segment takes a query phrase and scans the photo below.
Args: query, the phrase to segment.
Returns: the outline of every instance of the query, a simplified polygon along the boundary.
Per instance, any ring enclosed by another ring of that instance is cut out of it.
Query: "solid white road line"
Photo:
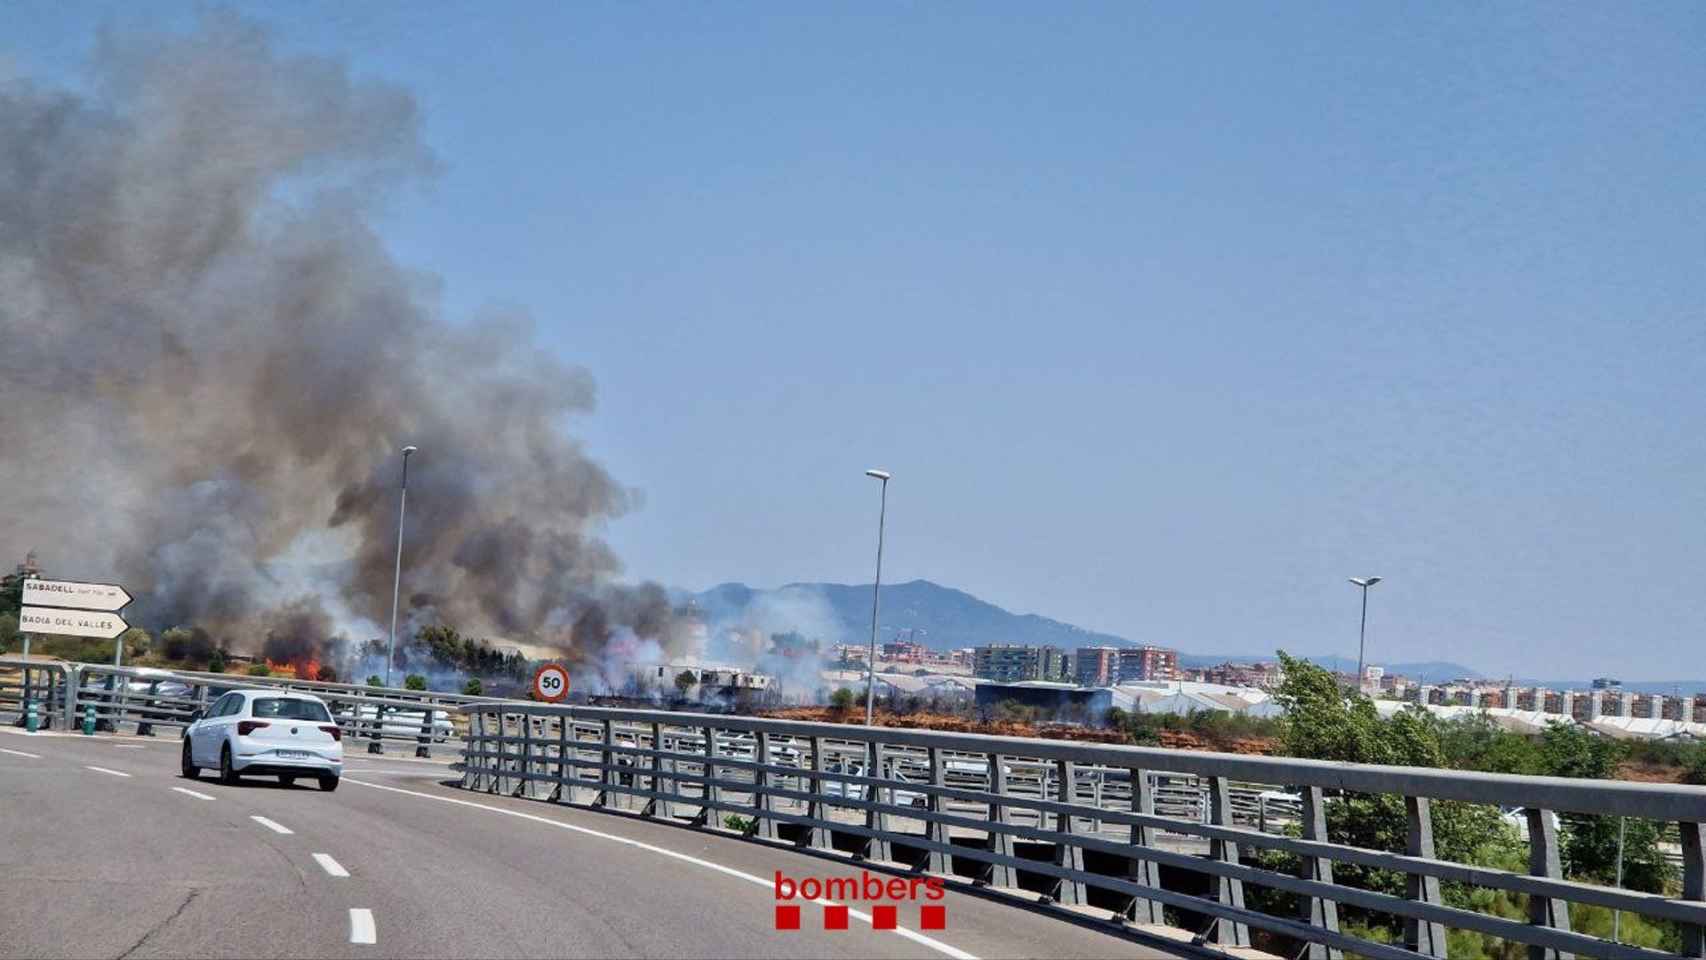
[[[86,765],[86,769],[120,777],[129,778],[131,774],[98,766]]]
[[[144,749],[143,745],[139,744],[114,744],[114,749]]]
[[[370,788],[479,809],[549,825],[581,834],[621,843],[665,857],[689,863],[747,881],[774,890],[774,881],[695,857],[628,838],[522,812],[475,802],[350,779],[346,776],[342,781]],[[910,929],[897,926],[893,932],[956,960],[979,960],[974,955]],[[849,915],[865,922],[873,921],[869,913],[849,908]],[[819,899],[812,902],[822,905],[835,905],[834,901]],[[352,909],[352,924],[355,913]]]
[[[251,819],[261,825],[277,833],[284,835],[291,835],[294,831],[281,825],[280,824],[265,817],[257,815],[252,815]]]
[[[376,931],[374,919],[371,910],[364,908],[351,908],[349,912],[350,918],[350,933],[349,942],[353,944],[376,944]]]
[[[173,787],[172,789],[177,792],[196,798],[204,800],[212,800],[216,799],[214,796],[202,793],[182,787]]]
[[[313,853],[313,857],[329,876],[336,878],[346,878],[350,876],[349,872],[330,855],[322,853]]]
[[[35,759],[41,759],[40,755],[35,754],[22,751],[0,748],[0,753],[3,753],[20,757]]]

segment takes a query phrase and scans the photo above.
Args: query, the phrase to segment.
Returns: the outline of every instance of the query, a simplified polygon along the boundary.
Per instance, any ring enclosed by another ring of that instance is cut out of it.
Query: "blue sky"
[[[877,492],[864,467],[892,469],[885,580],[932,578],[1008,607],[1196,652],[1355,652],[1357,597],[1346,576],[1378,573],[1369,626],[1373,660],[1449,659],[1516,675],[1706,678],[1706,401],[1706,8],[1686,3],[1609,6],[958,4],[303,4],[237,6],[274,27],[285,49],[344,56],[358,75],[404,86],[418,98],[443,173],[393,202],[379,226],[401,261],[441,276],[445,310],[458,317],[495,305],[531,312],[546,347],[593,371],[601,409],[572,428],[619,479],[644,491],[645,506],[607,531],[635,576],[698,589],[724,580],[869,582]],[[73,82],[100,25],[186,28],[194,5],[10,3],[0,62],[53,82]]]

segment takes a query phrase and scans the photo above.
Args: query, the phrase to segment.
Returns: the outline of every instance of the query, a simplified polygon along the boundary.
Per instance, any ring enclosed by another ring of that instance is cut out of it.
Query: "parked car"
[[[386,707],[380,729],[381,735],[389,737],[420,737],[427,710],[423,709],[397,708]],[[338,714],[338,721],[346,725],[357,724],[350,731],[352,737],[371,736],[378,714],[378,707],[369,703],[346,708]],[[430,739],[436,743],[444,743],[456,737],[455,729],[446,710],[431,710]]]
[[[203,714],[198,712],[186,731],[181,752],[181,775],[196,780],[202,769],[217,769],[222,782],[235,785],[243,775],[274,775],[287,787],[300,777],[314,777],[323,791],[336,790],[344,764],[341,733],[323,701],[311,695],[273,689],[234,690],[222,696]]]
[[[836,779],[823,778],[820,782],[820,791],[824,796],[843,797],[853,800],[865,800],[870,787],[862,783],[849,783]],[[916,791],[883,786],[876,788],[879,800],[898,806],[923,807],[927,805],[927,796]],[[834,759],[825,766],[825,773],[842,773],[854,776],[865,776],[866,765],[861,761]],[[886,779],[901,784],[913,782],[897,771],[891,771]]]

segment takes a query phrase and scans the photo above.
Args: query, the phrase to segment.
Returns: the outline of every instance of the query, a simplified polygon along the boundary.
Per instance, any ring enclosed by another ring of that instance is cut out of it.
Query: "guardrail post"
[[[431,705],[423,702],[423,715],[420,738],[418,738],[415,753],[415,758],[430,758],[429,745],[434,734],[433,723],[436,714]]]
[[[1406,852],[1412,856],[1432,859],[1436,856],[1431,821],[1431,803],[1427,797],[1406,796],[1405,801],[1408,825]],[[1405,922],[1406,946],[1426,957],[1447,957],[1445,932],[1442,924],[1408,917]],[[1406,877],[1407,897],[1414,901],[1433,904],[1442,903],[1438,878],[1408,873]]]
[[[986,850],[996,856],[1013,857],[1012,836],[1003,829],[1010,824],[1010,815],[1006,805],[999,800],[1008,793],[1006,767],[1000,755],[992,753],[988,755],[988,773],[989,791],[993,798],[989,803],[988,819],[989,823],[985,844]],[[973,881],[975,885],[999,888],[1010,888],[1016,886],[1015,868],[1005,863],[988,863],[979,878]]]
[[[1063,869],[1082,872],[1084,868],[1082,848],[1073,843],[1073,817],[1068,811],[1060,811],[1056,816],[1055,865]],[[1062,876],[1056,880],[1053,890],[1046,900],[1068,906],[1081,905],[1086,898],[1084,883]],[[1076,766],[1072,761],[1056,760],[1057,800],[1065,805],[1075,803]]]
[[[651,725],[651,735],[652,753],[648,767],[650,774],[650,788],[654,795],[643,808],[642,815],[658,819],[670,819],[669,800],[664,796],[666,792],[673,792],[673,782],[670,791],[665,791],[663,785],[665,781],[661,775],[667,761],[662,755],[663,749],[662,724],[654,721]]]
[[[61,671],[64,688],[63,704],[65,708],[53,726],[62,731],[69,732],[73,726],[73,719],[77,710],[78,687],[81,679],[81,667],[77,665],[68,665]]]
[[[599,779],[600,787],[592,805],[595,809],[608,806],[617,794],[609,788],[617,782],[617,774],[612,768],[614,764],[614,758],[612,750],[613,740],[613,722],[609,719],[603,719],[601,726],[600,775]]]
[[[719,790],[714,784],[716,777],[716,732],[714,728],[707,726],[702,728],[704,742],[702,767],[703,777],[701,789],[701,807],[692,822],[694,826],[715,826],[715,808],[719,801]]]
[[[809,777],[808,791],[812,798],[807,802],[806,816],[813,820],[828,818],[827,807],[820,799],[823,795],[824,784],[821,776]],[[801,847],[824,850],[830,849],[832,845],[831,833],[824,827],[812,822],[802,833],[796,844]],[[809,737],[809,747],[811,754],[811,772],[821,775],[825,769],[823,739],[814,735]]]
[[[154,737],[153,725],[148,719],[157,704],[156,698],[160,681],[154,680],[149,682],[148,697],[144,704],[146,712],[143,719],[138,723],[137,736]]]
[[[887,837],[889,830],[889,820],[885,808],[893,803],[893,789],[885,791],[874,784],[867,784],[864,788],[863,797],[871,806],[866,808],[865,825],[874,834],[866,839],[862,854],[854,858],[888,863],[892,857],[891,845]],[[884,768],[885,752],[881,743],[874,739],[866,740],[866,756],[865,773],[868,778],[887,779],[887,772]]]
[[[560,803],[573,803],[573,786],[568,781],[572,779],[574,774],[567,764],[570,748],[569,735],[571,725],[569,715],[559,715],[555,718],[558,725],[557,754],[554,769],[555,782],[547,802]]]
[[[1130,769],[1131,811],[1139,815],[1152,816],[1155,812],[1154,789],[1146,772],[1140,769]],[[1134,896],[1124,909],[1116,917],[1120,919],[1127,919],[1139,924],[1161,924],[1165,922],[1161,902]],[[1126,876],[1132,883],[1151,888],[1160,888],[1158,864],[1139,858],[1127,860]],[[1153,846],[1155,838],[1155,828],[1139,824],[1130,827],[1130,843],[1140,848]]]
[[[932,873],[943,874],[949,873],[951,868],[949,856],[939,849],[931,848],[915,865],[914,870]],[[937,788],[946,788],[946,775],[941,748],[932,745],[928,750],[928,760],[931,773],[930,786]],[[948,846],[951,842],[947,826],[933,819],[926,819],[925,837],[930,843]],[[926,797],[926,811],[933,815],[942,813],[942,798],[937,792],[930,792]]]
[[[1682,822],[1678,824],[1683,857],[1682,874],[1682,899],[1697,902],[1706,901],[1706,840],[1703,836],[1703,824],[1698,822]],[[1695,924],[1683,924],[1682,929],[1682,956],[1694,958],[1706,958],[1706,926]]]
[[[1302,835],[1305,840],[1328,842],[1324,797],[1322,788],[1310,786],[1300,789],[1302,800]],[[1340,931],[1336,902],[1326,898],[1306,897],[1303,903],[1302,918],[1313,927],[1332,933]],[[1303,879],[1329,884],[1333,883],[1332,860],[1328,858],[1304,856],[1301,860],[1300,875]],[[1305,955],[1311,960],[1341,960],[1343,954],[1340,949],[1316,942],[1310,942]]]
[[[508,790],[509,778],[509,747],[507,743],[509,724],[507,711],[500,706],[496,712],[497,728],[495,744],[497,751],[493,776],[488,785],[488,793],[501,794]]]
[[[754,778],[754,813],[753,822],[746,832],[747,836],[755,836],[773,841],[776,837],[776,825],[770,814],[772,810],[772,799],[768,791],[771,784],[769,770],[757,769]],[[761,767],[771,763],[770,732],[760,730],[756,734],[755,758]]]
[[[512,796],[533,798],[533,783],[531,779],[533,755],[532,733],[533,729],[533,716],[522,712],[519,717],[522,730],[521,752],[518,767],[518,782]]]
[[[384,704],[375,705],[375,717],[367,749],[368,754],[384,754],[382,740],[385,710]]]
[[[1208,786],[1209,814],[1212,823],[1217,826],[1233,826],[1230,783],[1224,776],[1210,776]],[[1243,947],[1250,945],[1248,928],[1246,924],[1217,919],[1215,926],[1215,942],[1222,945]],[[1241,880],[1223,877],[1214,877],[1212,883],[1219,903],[1241,909],[1245,907],[1243,885]],[[1236,864],[1241,862],[1236,842],[1214,839],[1210,843],[1210,857],[1222,862]]]
[[[1529,862],[1531,875],[1555,880],[1563,879],[1554,815],[1549,811],[1527,807],[1525,814],[1529,829],[1530,851]],[[1567,900],[1530,895],[1529,900],[1529,920],[1531,924],[1566,931],[1571,929]],[[1527,953],[1530,960],[1572,960],[1573,954],[1529,944]]]
[[[484,758],[477,758],[472,754],[477,750],[483,750],[482,735],[476,731],[482,729],[484,712],[477,710],[469,720],[463,753],[463,768],[462,789],[477,790],[479,781],[479,771],[484,762]]]

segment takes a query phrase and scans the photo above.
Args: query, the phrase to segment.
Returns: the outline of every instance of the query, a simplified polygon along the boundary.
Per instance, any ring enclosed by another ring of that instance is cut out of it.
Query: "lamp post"
[[[876,469],[868,469],[866,475],[881,481],[879,528],[875,582],[873,586],[873,605],[870,646],[867,664],[867,685],[866,726],[873,724],[874,711],[874,674],[876,658],[876,645],[878,629],[879,599],[884,528],[886,517],[886,486],[891,477],[890,473]]]
[[[409,456],[417,451],[417,447],[410,445],[402,449],[402,473],[400,491],[398,535],[394,579],[393,606],[385,676],[385,687],[391,687],[395,645],[400,579],[401,555],[406,504],[407,472]]]
[[[1376,576],[1358,578],[1349,578],[1349,582],[1360,587],[1362,591],[1361,624],[1359,630],[1359,653],[1357,671],[1355,681],[1357,692],[1361,692],[1363,682],[1364,660],[1366,633],[1366,623],[1368,588],[1380,582],[1383,578]]]

